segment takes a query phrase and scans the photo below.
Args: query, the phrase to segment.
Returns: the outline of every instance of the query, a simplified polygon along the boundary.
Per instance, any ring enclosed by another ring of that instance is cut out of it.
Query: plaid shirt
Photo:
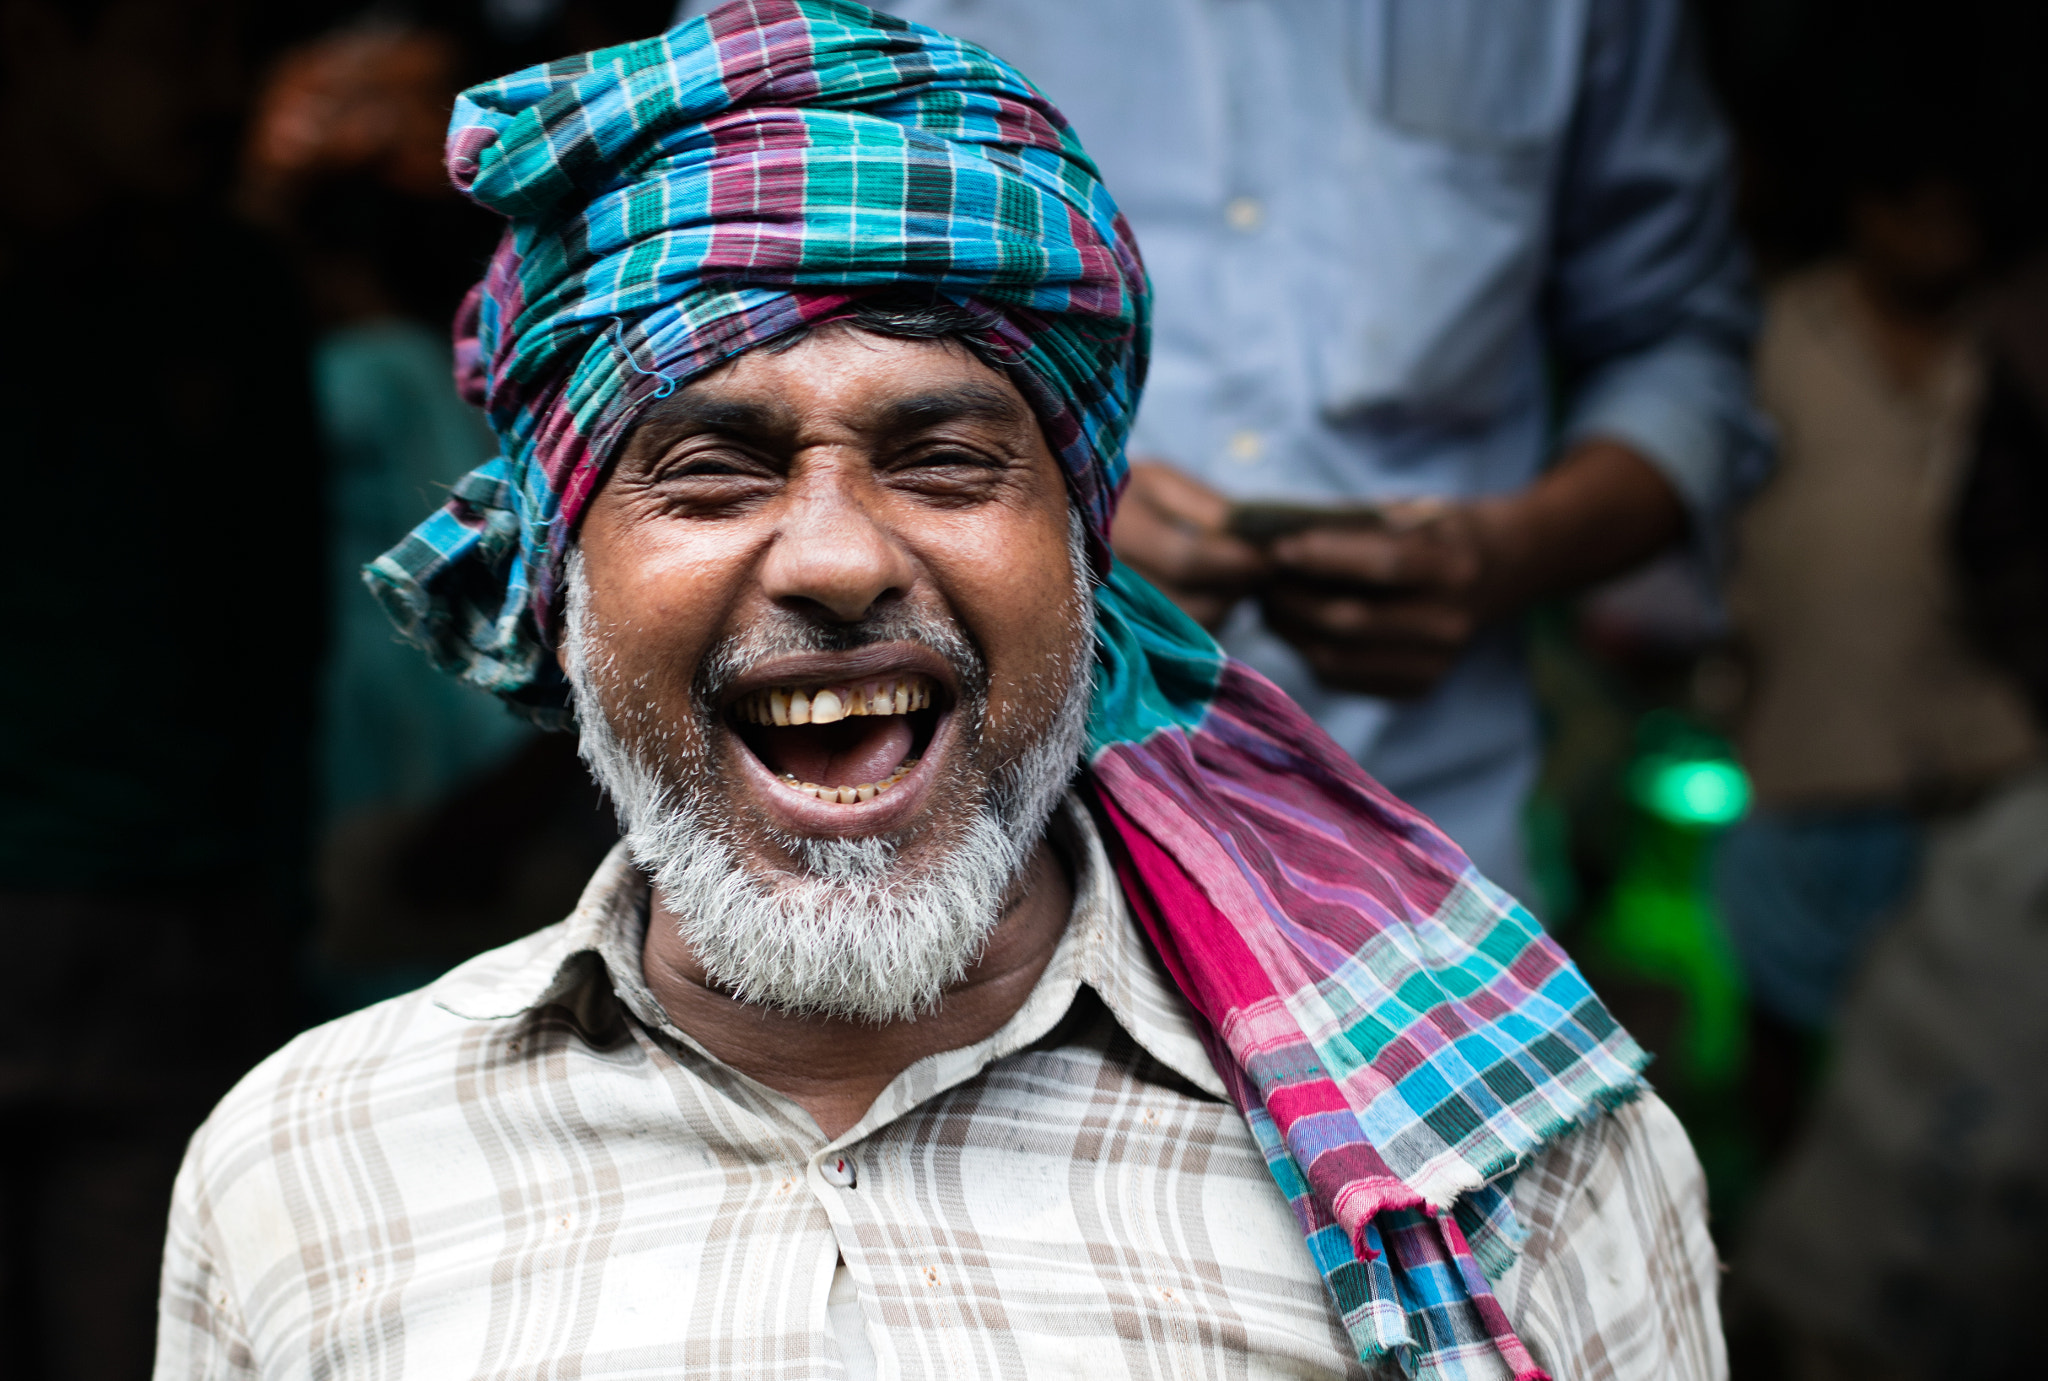
[[[1070,805],[1056,833],[1075,876],[1075,913],[1044,975],[1015,1017],[981,1043],[928,1057],[899,1075],[856,1126],[829,1142],[796,1104],[716,1061],[667,1020],[640,977],[647,884],[622,853],[613,854],[567,921],[466,964],[429,987],[306,1033],[243,1080],[195,1138],[175,1194],[164,1273],[157,1378],[755,1377],[1365,1376],[1289,1210],[1174,989],[1129,916],[1087,812]],[[1551,1146],[1515,1179],[1512,1202],[1528,1237],[1497,1294],[1536,1359],[1563,1378],[1719,1378],[1726,1374],[1701,1173],[1676,1119],[1648,1095]]]

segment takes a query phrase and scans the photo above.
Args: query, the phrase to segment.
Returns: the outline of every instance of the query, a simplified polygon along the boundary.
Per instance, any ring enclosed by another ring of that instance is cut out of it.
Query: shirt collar
[[[1049,830],[1072,875],[1074,903],[1070,921],[1045,972],[1016,1014],[1002,1028],[974,1045],[930,1056],[903,1072],[844,1140],[856,1139],[922,1101],[1041,1039],[1066,1015],[1082,985],[1094,990],[1117,1023],[1151,1056],[1198,1089],[1221,1100],[1228,1095],[1209,1058],[1194,1017],[1128,910],[1096,824],[1075,793],[1067,794]],[[687,1034],[674,1028],[643,982],[641,953],[648,913],[648,883],[622,841],[596,870],[572,913],[562,922],[464,964],[429,986],[430,1000],[455,1015],[472,1020],[509,1019],[546,1005],[567,1005],[594,1028],[603,1021],[597,1007],[615,1000],[651,1029],[703,1052]]]
[[[1195,1017],[1129,910],[1097,824],[1076,794],[1069,792],[1055,821],[1054,838],[1072,870],[1075,901],[1068,936],[1079,940],[1079,981],[1094,989],[1120,1026],[1156,1059],[1205,1093],[1227,1102],[1228,1093],[1209,1056]]]

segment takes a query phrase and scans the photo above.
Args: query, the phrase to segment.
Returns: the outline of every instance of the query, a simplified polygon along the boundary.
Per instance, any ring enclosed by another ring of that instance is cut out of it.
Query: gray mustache
[[[701,705],[714,705],[732,685],[766,660],[786,655],[820,653],[846,653],[882,643],[908,643],[925,647],[945,660],[960,683],[962,702],[976,702],[984,695],[987,682],[986,660],[953,620],[928,610],[899,605],[875,612],[855,623],[832,623],[781,610],[744,631],[722,639],[707,652],[700,663],[692,690]]]

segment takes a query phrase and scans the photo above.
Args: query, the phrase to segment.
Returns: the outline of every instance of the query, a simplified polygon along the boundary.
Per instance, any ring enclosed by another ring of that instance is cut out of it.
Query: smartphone
[[[1260,545],[1316,527],[1363,528],[1386,526],[1388,517],[1380,506],[1372,504],[1319,505],[1282,502],[1253,501],[1233,504],[1226,517],[1225,528],[1231,535],[1254,545]]]

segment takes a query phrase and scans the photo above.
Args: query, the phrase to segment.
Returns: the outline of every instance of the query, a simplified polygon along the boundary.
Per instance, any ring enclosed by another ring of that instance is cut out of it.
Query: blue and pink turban
[[[445,668],[539,715],[561,715],[566,691],[550,650],[566,551],[619,443],[648,402],[793,327],[834,319],[865,293],[947,297],[990,320],[979,353],[1001,363],[1034,407],[1091,534],[1104,577],[1096,593],[1098,679],[1087,768],[1129,904],[1206,1030],[1213,1058],[1259,1142],[1363,1361],[1393,1355],[1419,1377],[1542,1376],[1490,1290],[1521,1237],[1502,1179],[1557,1137],[1637,1093],[1644,1056],[1527,912],[1477,873],[1440,831],[1378,787],[1279,690],[1237,662],[1108,551],[1109,523],[1126,474],[1123,446],[1145,375],[1148,287],[1131,232],[1065,119],[1016,71],[974,45],[837,0],[737,0],[656,38],[530,69],[467,91],[456,105],[446,155],[456,186],[509,221],[505,237],[458,319],[458,378],[501,439],[502,454],[459,481],[450,500],[365,575],[403,630]]]

